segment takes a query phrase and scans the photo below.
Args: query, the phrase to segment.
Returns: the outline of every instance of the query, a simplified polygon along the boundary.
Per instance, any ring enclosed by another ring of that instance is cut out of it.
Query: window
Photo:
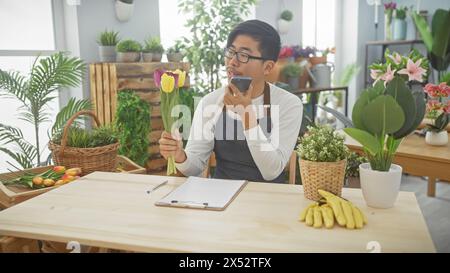
[[[0,38],[0,69],[7,71],[13,70],[18,72],[27,77],[33,63],[37,56],[43,56],[51,54],[56,51],[52,0],[18,0],[14,1],[6,0],[0,0]],[[21,106],[18,100],[0,97],[0,123],[20,128],[22,131],[26,140],[33,144],[35,143],[34,128],[28,123],[19,119],[17,112],[17,108]],[[7,168],[11,168],[5,161],[15,162],[11,158],[0,151],[0,172],[6,172]],[[54,99],[49,106],[53,111],[53,119],[59,110],[59,104],[58,99]],[[41,146],[48,142],[47,132],[42,128],[40,132]],[[45,123],[42,125],[45,129],[50,127],[51,123]],[[43,153],[43,159],[47,157],[48,151]]]

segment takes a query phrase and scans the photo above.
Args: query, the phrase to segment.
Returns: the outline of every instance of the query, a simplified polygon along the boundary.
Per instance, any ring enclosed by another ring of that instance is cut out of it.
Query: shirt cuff
[[[185,176],[186,174],[191,167],[191,164],[188,156],[185,161],[181,163],[176,163],[175,161],[175,165],[177,169],[178,170],[184,174]]]

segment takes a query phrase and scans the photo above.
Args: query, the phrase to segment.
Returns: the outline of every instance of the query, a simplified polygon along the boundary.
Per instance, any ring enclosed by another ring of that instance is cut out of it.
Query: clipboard
[[[201,209],[221,211],[225,210],[228,206],[245,186],[248,182],[245,180],[213,179],[196,177],[190,176],[184,183],[155,203],[156,206],[162,206],[171,207]]]

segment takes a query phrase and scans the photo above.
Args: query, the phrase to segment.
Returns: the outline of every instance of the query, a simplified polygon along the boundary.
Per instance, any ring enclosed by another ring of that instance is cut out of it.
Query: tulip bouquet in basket
[[[154,73],[154,77],[155,85],[160,88],[161,104],[161,113],[164,127],[166,132],[173,133],[178,132],[177,128],[173,128],[178,117],[172,115],[172,109],[179,104],[179,89],[184,86],[186,76],[186,72],[178,69],[174,71],[156,70]],[[175,174],[177,173],[175,164],[175,160],[173,156],[168,157],[167,175]]]
[[[25,172],[22,176],[8,181],[1,181],[5,185],[19,185],[24,186],[31,189],[36,189],[54,186],[60,186],[66,184],[75,180],[79,178],[82,171],[80,168],[75,168],[67,169],[63,166],[54,166],[54,167],[44,172],[38,174],[29,172]]]

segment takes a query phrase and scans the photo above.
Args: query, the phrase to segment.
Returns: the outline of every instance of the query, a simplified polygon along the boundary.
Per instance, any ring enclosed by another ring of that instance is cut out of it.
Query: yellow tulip
[[[175,84],[175,79],[174,77],[169,75],[165,73],[161,76],[161,88],[163,92],[170,93],[174,90]]]
[[[178,75],[178,87],[183,87],[185,82],[186,74],[186,72],[179,69],[176,69],[173,73]]]

